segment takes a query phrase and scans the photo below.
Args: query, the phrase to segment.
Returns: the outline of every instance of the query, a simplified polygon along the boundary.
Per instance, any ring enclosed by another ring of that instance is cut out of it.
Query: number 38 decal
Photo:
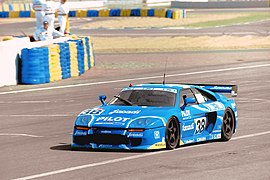
[[[194,120],[196,127],[195,134],[199,134],[203,132],[205,130],[206,124],[206,117],[201,117],[203,118],[194,119]]]

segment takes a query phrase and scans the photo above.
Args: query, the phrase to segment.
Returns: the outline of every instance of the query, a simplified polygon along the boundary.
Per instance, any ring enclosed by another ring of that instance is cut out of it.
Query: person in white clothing
[[[55,37],[59,37],[64,36],[64,34],[54,29],[50,29],[49,27],[49,23],[46,21],[44,21],[43,24],[43,28],[41,29],[36,30],[35,34],[34,35],[34,39],[37,41],[42,41],[51,40]]]
[[[42,28],[42,24],[45,13],[43,9],[44,3],[45,5],[46,0],[33,0],[33,5],[32,7],[35,12],[36,20],[36,29],[40,29]]]
[[[49,29],[54,29],[55,14],[57,7],[57,6],[56,2],[49,0],[47,1],[46,2],[43,7],[45,12],[45,17],[44,15],[43,21],[47,21],[49,24]]]
[[[65,33],[66,26],[67,16],[69,12],[69,8],[66,3],[66,0],[61,0],[60,5],[58,9],[58,19],[60,26],[60,30],[58,30],[62,33]]]

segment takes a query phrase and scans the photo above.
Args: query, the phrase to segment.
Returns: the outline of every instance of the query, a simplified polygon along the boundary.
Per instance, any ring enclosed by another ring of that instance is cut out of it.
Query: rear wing
[[[187,85],[191,85],[198,86],[202,88],[206,89],[213,92],[220,93],[230,93],[232,97],[236,97],[238,92],[238,86],[236,85],[224,85],[208,84],[184,84]]]
[[[195,84],[191,83],[192,84],[188,83],[166,83],[169,84],[175,84],[191,86],[197,86],[201,88],[206,89],[213,92],[218,93],[228,93],[228,94],[230,93],[232,97],[236,97],[238,92],[238,86],[236,85],[226,85],[210,84],[199,84],[193,83]],[[161,84],[159,83],[151,82],[153,83],[149,83],[152,84]]]

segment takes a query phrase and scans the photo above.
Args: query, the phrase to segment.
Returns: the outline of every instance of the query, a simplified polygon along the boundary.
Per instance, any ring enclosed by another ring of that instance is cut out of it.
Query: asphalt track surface
[[[244,36],[248,35],[265,36],[270,35],[270,20],[267,20],[258,22],[228,26],[220,27],[215,27],[199,29],[168,28],[163,29],[161,28],[154,28],[146,29],[142,28],[112,29],[103,29],[105,28],[97,29],[82,29],[81,26],[86,23],[97,21],[105,21],[112,18],[98,18],[70,18],[71,29],[70,29],[73,34],[87,35],[91,34],[93,36],[126,36],[136,37],[141,36],[212,36],[231,35]],[[0,36],[10,36],[8,35],[20,36],[24,35],[24,33],[29,35],[34,34],[35,30],[35,22],[19,22],[21,23],[0,24]]]
[[[48,84],[29,86],[21,85],[0,88],[0,179],[83,179],[175,179],[243,179],[247,180],[260,179],[270,179],[270,125],[269,121],[270,113],[269,109],[270,105],[269,87],[270,79],[270,50],[247,50],[245,51],[215,51],[193,52],[155,53],[121,54],[96,54],[97,66],[79,77]],[[73,124],[77,114],[83,110],[100,104],[97,99],[98,94],[106,94],[109,100],[123,87],[133,84],[152,82],[161,82],[166,59],[167,61],[167,82],[220,83],[238,84],[239,88],[239,95],[235,99],[238,107],[239,125],[237,132],[230,141],[226,142],[215,141],[184,146],[172,151],[165,150],[146,152],[110,151],[71,151],[70,147]],[[259,27],[255,30],[263,28]]]
[[[193,179],[197,178],[204,179],[270,179],[269,169],[270,165],[270,132],[269,113],[270,99],[269,92],[270,74],[269,51],[264,52],[242,53],[237,52],[231,53],[202,53],[192,54],[170,53],[164,54],[162,58],[172,58],[169,62],[174,62],[175,66],[169,65],[167,69],[167,82],[176,82],[231,83],[239,85],[239,95],[236,99],[239,116],[239,127],[231,142],[211,142],[181,147],[173,151],[166,150],[149,152],[85,151],[71,151],[70,147],[73,124],[77,114],[84,109],[101,104],[97,99],[98,94],[105,94],[110,98],[123,87],[132,84],[151,82],[158,82],[162,80],[161,68],[145,69],[139,73],[132,73],[124,72],[116,74],[110,77],[110,70],[105,70],[100,78],[92,79],[94,75],[89,71],[82,77],[46,85],[32,86],[17,86],[5,88],[1,88],[0,97],[0,146],[1,152],[0,179],[12,179],[16,178],[29,179],[35,178],[42,179]],[[101,62],[113,55],[96,55]],[[123,58],[127,56],[138,57],[144,54],[132,54],[130,55],[116,55]],[[179,61],[179,56],[186,56],[189,61],[184,62]],[[198,61],[194,56],[205,57],[206,61]],[[229,64],[225,62],[226,55],[232,57]],[[238,58],[243,57],[247,54],[244,61]],[[92,69],[100,74],[99,69]],[[146,56],[155,56],[155,54],[147,54]],[[111,61],[115,60],[116,58],[111,57]]]

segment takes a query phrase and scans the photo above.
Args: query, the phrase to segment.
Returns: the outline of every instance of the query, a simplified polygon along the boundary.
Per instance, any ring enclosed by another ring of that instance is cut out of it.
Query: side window
[[[180,101],[179,105],[180,103],[180,107],[184,105],[184,98],[195,98],[196,100],[196,98],[191,90],[192,89],[183,89],[182,91],[181,89],[180,97],[181,95]]]
[[[216,101],[217,99],[212,95],[207,92],[200,89],[195,89],[198,91],[199,91],[204,98],[206,102],[209,101]]]
[[[193,88],[192,87],[192,91],[194,94],[198,103],[200,104],[206,102],[207,100],[207,98],[202,95],[197,89]]]

